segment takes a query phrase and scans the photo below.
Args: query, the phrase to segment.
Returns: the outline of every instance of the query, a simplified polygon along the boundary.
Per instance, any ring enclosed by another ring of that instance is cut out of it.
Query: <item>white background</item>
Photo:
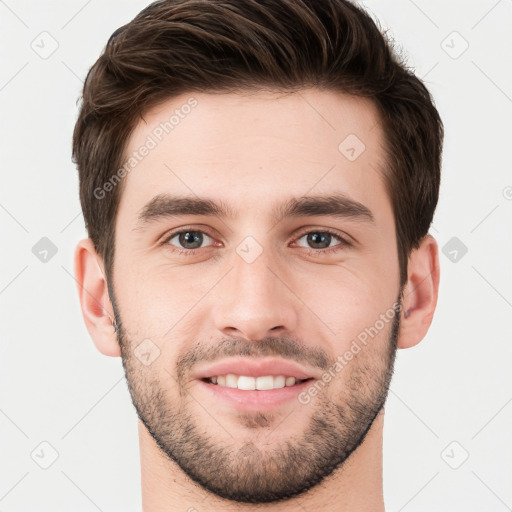
[[[77,113],[76,102],[85,76],[113,31],[133,18],[148,3],[142,0],[0,1],[0,165],[1,169],[0,212],[1,248],[0,259],[0,511],[140,511],[140,474],[136,417],[125,383],[120,359],[101,356],[90,340],[81,316],[73,271],[73,251],[78,240],[86,236],[79,204],[77,171],[71,161],[71,135]],[[384,435],[384,491],[387,512],[512,510],[511,372],[512,338],[512,164],[512,88],[511,53],[512,0],[452,1],[401,0],[381,2],[370,0],[363,3],[404,50],[409,62],[433,94],[446,129],[440,201],[431,230],[441,249],[455,236],[469,249],[456,263],[441,252],[441,282],[438,306],[429,334],[416,348],[400,351],[387,405]],[[42,237],[50,238],[58,252],[44,264],[31,250]],[[45,60],[30,47],[46,36],[46,49],[52,46],[45,30],[59,44],[55,52]],[[48,442],[59,456],[47,470],[37,465],[51,462],[52,449],[39,443]]]

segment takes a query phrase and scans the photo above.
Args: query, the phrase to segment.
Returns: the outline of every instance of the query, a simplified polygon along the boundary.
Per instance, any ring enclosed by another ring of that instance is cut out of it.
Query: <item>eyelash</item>
[[[332,247],[325,249],[314,249],[301,247],[309,254],[316,256],[320,254],[330,254],[339,250],[341,250],[345,247],[349,247],[352,245],[349,241],[342,237],[337,232],[324,228],[322,229],[316,229],[305,231],[298,235],[294,241],[298,240],[304,236],[311,233],[319,233],[323,234],[328,233],[338,240],[340,243]],[[213,239],[214,237],[206,231],[197,229],[185,228],[173,232],[167,236],[163,241],[162,244],[169,248],[174,253],[179,255],[190,256],[194,255],[202,248],[194,249],[181,249],[168,243],[177,235],[187,232],[194,232],[206,234],[208,236]]]

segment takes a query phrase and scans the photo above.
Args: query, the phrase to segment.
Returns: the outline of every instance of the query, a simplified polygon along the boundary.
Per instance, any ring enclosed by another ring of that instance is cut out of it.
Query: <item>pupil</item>
[[[326,243],[327,240],[327,245],[329,245],[329,243],[331,235],[328,233],[316,233],[308,235],[309,241],[314,244],[322,243]]]
[[[183,246],[189,243],[196,243],[196,246],[192,247],[185,247],[188,248],[197,248],[201,245],[202,239],[202,235],[198,232],[187,232],[189,231],[180,234],[180,242]]]

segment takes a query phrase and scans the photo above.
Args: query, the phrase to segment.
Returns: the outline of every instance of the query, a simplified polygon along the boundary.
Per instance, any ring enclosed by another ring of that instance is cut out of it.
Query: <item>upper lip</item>
[[[300,380],[312,378],[316,378],[312,372],[294,363],[280,359],[259,359],[237,358],[220,361],[202,369],[192,376],[196,379],[201,379],[231,374],[256,377],[265,376],[279,376],[294,377]]]

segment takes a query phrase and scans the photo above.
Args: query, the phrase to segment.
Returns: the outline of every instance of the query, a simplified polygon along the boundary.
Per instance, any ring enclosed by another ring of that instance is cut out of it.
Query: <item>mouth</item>
[[[205,395],[206,403],[223,403],[238,410],[251,411],[274,410],[279,407],[291,404],[300,398],[300,394],[304,392],[316,381],[321,378],[320,374],[313,369],[302,366],[292,361],[276,358],[232,358],[216,362],[206,367],[201,367],[190,377],[201,385],[197,388]]]
[[[250,377],[252,381],[244,379],[244,376],[237,376],[232,373],[224,376],[206,377],[196,380],[200,385],[201,393],[205,393],[205,403],[228,405],[229,409],[223,408],[223,414],[228,414],[231,409],[246,412],[260,412],[276,410],[281,407],[288,406],[300,400],[301,393],[305,393],[316,379],[312,378],[299,379],[282,376],[265,376],[256,378]]]
[[[296,386],[315,379],[311,378],[300,379],[290,376],[280,375],[276,376],[270,375],[256,377],[231,374],[201,378],[201,381],[220,387],[224,387],[247,391],[266,391]]]

